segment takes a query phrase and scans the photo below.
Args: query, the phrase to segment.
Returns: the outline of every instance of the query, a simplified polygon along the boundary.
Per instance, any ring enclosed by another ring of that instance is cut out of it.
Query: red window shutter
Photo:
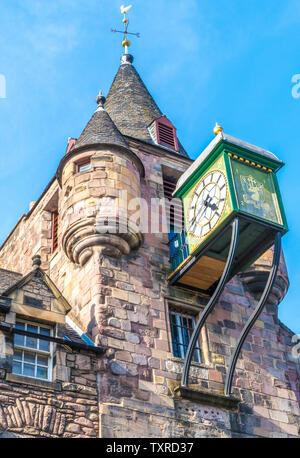
[[[52,252],[53,252],[57,249],[58,243],[58,213],[57,211],[53,211],[52,214]]]
[[[162,117],[156,121],[157,143],[167,146],[177,151],[178,151],[178,143],[177,139],[176,130],[169,120],[165,117]]]
[[[184,228],[184,217],[182,201],[178,199],[177,200],[174,206],[172,205],[170,209],[170,226],[177,227],[182,227],[183,230]],[[176,185],[176,183],[169,180],[170,179],[163,178],[164,196],[169,199],[173,199],[172,194],[174,192]],[[181,217],[179,215],[183,216],[182,217],[181,219],[177,219]]]

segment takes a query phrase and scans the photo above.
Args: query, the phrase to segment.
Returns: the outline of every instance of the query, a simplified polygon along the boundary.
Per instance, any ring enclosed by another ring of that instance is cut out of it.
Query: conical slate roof
[[[121,134],[153,143],[151,136],[148,130],[149,125],[156,119],[163,115],[136,70],[132,64],[133,58],[130,54],[126,54],[122,56],[122,62],[112,84],[106,99],[105,108],[118,128]],[[187,157],[187,153],[179,142],[179,153]]]
[[[124,147],[128,149],[129,147],[127,142],[118,129],[108,114],[100,105],[95,112],[80,136],[76,143],[76,148],[89,145],[98,144],[113,144]]]

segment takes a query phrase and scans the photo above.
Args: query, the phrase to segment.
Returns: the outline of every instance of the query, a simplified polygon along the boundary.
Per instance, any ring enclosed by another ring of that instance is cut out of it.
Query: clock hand
[[[197,221],[202,218],[202,217],[206,211],[207,207],[206,202],[203,203],[204,207],[205,208],[201,207],[196,216]]]
[[[217,210],[218,208],[218,206],[214,203],[212,204],[208,204],[209,207],[213,210]]]

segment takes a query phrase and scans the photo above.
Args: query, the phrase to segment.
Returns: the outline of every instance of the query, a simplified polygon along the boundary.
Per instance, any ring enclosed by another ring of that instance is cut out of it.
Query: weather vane
[[[129,47],[131,43],[130,42],[127,38],[127,35],[134,35],[139,38],[140,37],[140,33],[134,33],[128,32],[128,28],[129,22],[126,16],[126,13],[131,9],[132,5],[126,6],[125,8],[123,4],[120,8],[121,12],[124,16],[123,21],[122,21],[124,24],[124,31],[120,31],[115,29],[111,29],[111,32],[118,33],[123,33],[124,35],[124,40],[122,41],[122,45],[125,49],[125,54],[129,53],[128,52],[128,47]]]

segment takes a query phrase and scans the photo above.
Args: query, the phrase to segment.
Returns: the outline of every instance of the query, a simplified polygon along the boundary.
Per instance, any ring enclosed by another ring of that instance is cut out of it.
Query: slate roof
[[[75,145],[75,149],[76,148],[89,145],[98,144],[112,144],[124,147],[128,149],[129,147],[127,142],[118,129],[112,120],[109,115],[103,108],[99,107],[95,112],[80,136]]]
[[[4,269],[0,268],[0,295],[5,291],[16,283],[22,278],[22,274]]]
[[[156,119],[162,116],[163,114],[155,102],[139,75],[134,66],[128,61],[121,64],[106,98],[105,108],[121,133],[127,136],[146,141],[153,144],[154,143],[148,130],[149,125]],[[187,153],[179,142],[179,154],[188,157]]]
[[[78,343],[82,343],[82,344],[86,343],[80,336],[72,327],[67,324],[66,323],[65,330],[65,337],[66,337],[72,341]]]

